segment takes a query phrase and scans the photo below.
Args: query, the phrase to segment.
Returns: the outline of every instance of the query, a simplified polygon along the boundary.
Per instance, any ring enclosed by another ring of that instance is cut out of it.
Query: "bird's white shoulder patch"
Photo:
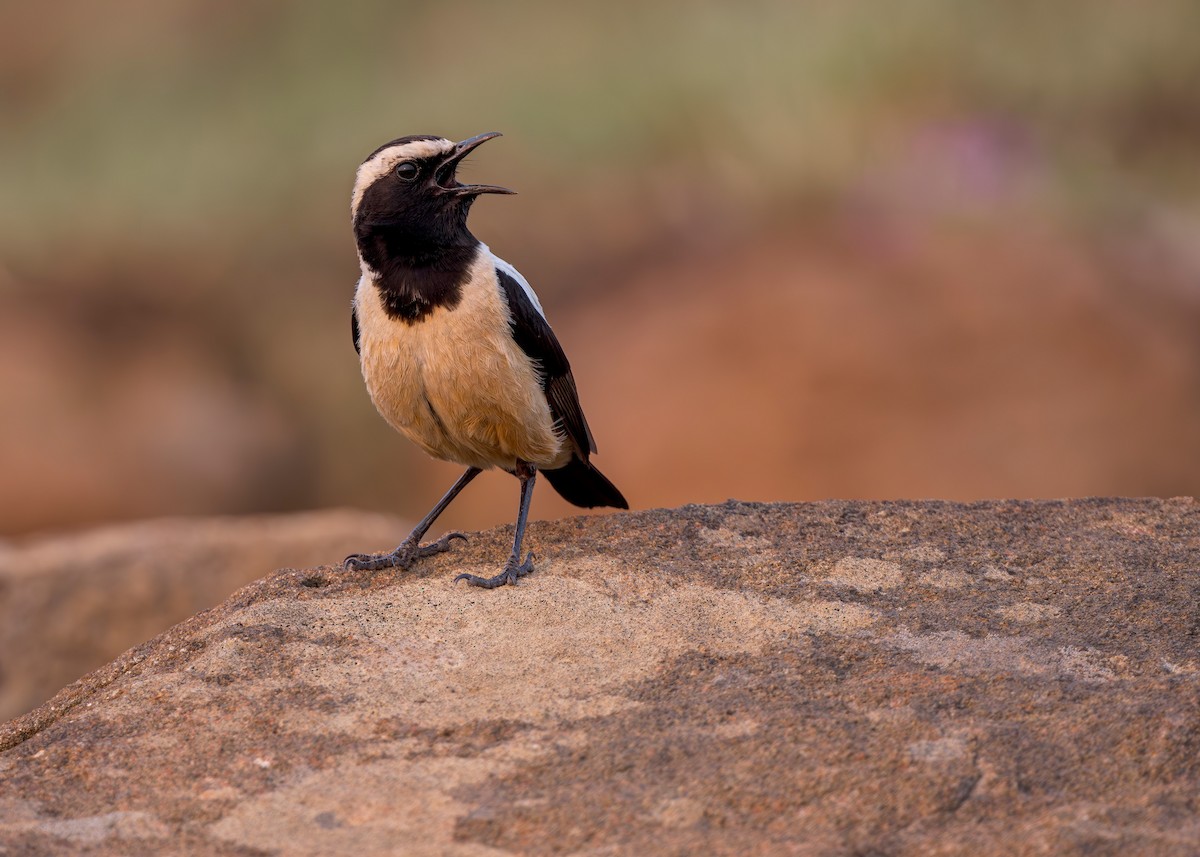
[[[545,313],[536,294],[528,282],[514,266],[492,253],[488,247],[483,244],[483,252],[490,256],[496,268],[502,270],[519,284],[540,315],[545,319]]]

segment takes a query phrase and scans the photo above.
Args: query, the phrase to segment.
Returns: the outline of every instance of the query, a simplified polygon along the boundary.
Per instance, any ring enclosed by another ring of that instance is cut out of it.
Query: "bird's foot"
[[[486,578],[464,573],[459,575],[454,579],[454,583],[464,579],[471,585],[491,589],[506,585],[515,585],[518,579],[530,573],[533,569],[533,553],[529,553],[523,563],[517,563],[517,556],[510,557],[503,571],[494,577]]]
[[[421,546],[414,540],[406,540],[393,551],[377,554],[354,554],[346,557],[342,564],[349,570],[377,570],[394,567],[408,570],[417,560],[450,550],[452,539],[468,540],[466,536],[459,532],[451,532],[434,542]]]

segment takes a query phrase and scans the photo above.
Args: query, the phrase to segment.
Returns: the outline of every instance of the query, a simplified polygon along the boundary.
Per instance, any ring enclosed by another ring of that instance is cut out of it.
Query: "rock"
[[[489,592],[451,584],[457,572],[488,573],[506,556],[511,529],[494,530],[407,573],[348,573],[334,566],[283,572],[249,586],[70,686],[41,708],[0,728],[0,853],[288,855],[461,854],[1196,854],[1200,847],[1200,502],[1177,499],[1044,502],[831,502],[797,505],[725,504],[536,523],[528,536],[539,565],[519,586]]]
[[[13,547],[0,543],[0,721],[29,711],[66,684],[105,663],[127,649],[199,611],[214,606],[238,588],[276,568],[335,561],[350,552],[394,546],[410,528],[394,517],[345,511],[237,518],[167,519],[100,528],[80,534],[46,536]]]

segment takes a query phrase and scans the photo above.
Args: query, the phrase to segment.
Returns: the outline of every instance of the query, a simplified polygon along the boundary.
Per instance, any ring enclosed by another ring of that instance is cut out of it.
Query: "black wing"
[[[360,335],[360,331],[356,308],[352,303],[351,312],[351,321],[353,342],[356,353],[361,354]]]
[[[586,461],[590,453],[597,449],[580,405],[577,390],[566,355],[546,320],[531,300],[520,283],[502,269],[496,268],[496,275],[507,302],[511,316],[511,330],[514,340],[526,355],[538,365],[542,375],[542,384],[552,415],[562,426],[579,456]]]

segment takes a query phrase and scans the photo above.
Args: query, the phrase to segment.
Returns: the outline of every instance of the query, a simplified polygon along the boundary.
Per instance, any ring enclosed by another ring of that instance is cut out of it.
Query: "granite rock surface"
[[[13,543],[0,542],[0,722],[30,711],[68,683],[114,659],[120,653],[200,611],[218,605],[235,590],[279,567],[329,562],[370,545],[399,542],[410,527],[394,517],[341,509],[298,514],[233,517],[171,518],[105,526],[78,533],[50,534]]]
[[[1200,852],[1200,504],[1193,499],[1053,502],[829,502],[799,505],[731,503],[536,523],[528,535],[538,568],[518,585],[489,592],[450,583],[458,572],[493,573],[506,556],[511,529],[495,529],[408,572],[350,573],[333,566],[284,571],[256,582],[67,687],[45,706],[0,728],[0,854],[376,855],[411,854],[1193,855]]]

